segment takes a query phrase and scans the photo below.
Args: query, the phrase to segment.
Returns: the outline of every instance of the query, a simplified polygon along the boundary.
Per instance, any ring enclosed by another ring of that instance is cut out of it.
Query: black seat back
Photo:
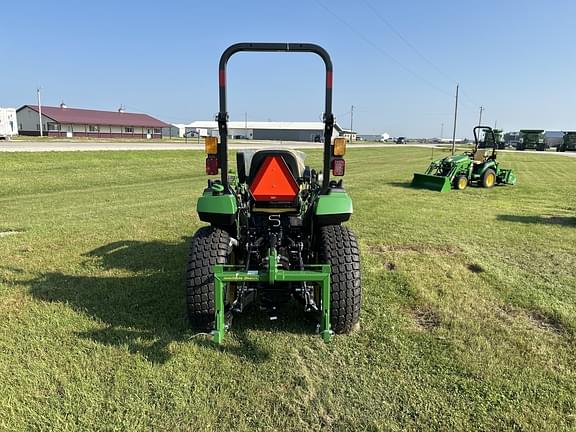
[[[295,155],[288,150],[269,149],[271,150],[262,150],[258,151],[253,155],[250,166],[247,181],[249,183],[255,178],[261,166],[268,157],[275,156],[280,156],[283,160],[296,181],[301,177],[299,165]],[[244,160],[244,155],[240,158]],[[245,167],[244,162],[241,166]],[[239,178],[240,176],[240,169],[239,172]]]

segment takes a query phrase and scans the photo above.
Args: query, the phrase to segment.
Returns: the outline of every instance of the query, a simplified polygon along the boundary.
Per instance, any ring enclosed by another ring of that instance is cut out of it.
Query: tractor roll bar
[[[226,70],[228,61],[232,55],[240,51],[263,52],[310,52],[319,55],[324,62],[326,70],[325,108],[323,117],[324,125],[324,147],[323,170],[323,180],[322,189],[323,193],[328,190],[330,177],[330,161],[331,157],[330,148],[334,124],[334,116],[332,112],[332,99],[333,67],[329,54],[325,49],[315,44],[305,43],[237,43],[227,48],[221,56],[219,64],[219,112],[217,117],[220,139],[220,143],[218,151],[221,173],[221,180],[227,192],[229,191],[228,182],[227,137],[228,133],[227,128],[228,115],[226,104]]]
[[[492,155],[494,155],[498,146],[493,129],[489,126],[479,126],[481,125],[473,127],[473,131],[475,142],[475,150],[477,150],[479,145],[479,134],[477,134],[477,130],[480,130],[489,131],[492,137],[493,146]],[[483,139],[486,140],[486,138]]]

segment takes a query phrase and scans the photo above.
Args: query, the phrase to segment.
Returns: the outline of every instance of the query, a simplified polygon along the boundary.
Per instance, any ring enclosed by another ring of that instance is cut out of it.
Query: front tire
[[[320,248],[320,262],[331,264],[331,299],[330,318],[332,329],[335,333],[347,333],[353,330],[359,321],[362,294],[361,285],[360,260],[358,245],[354,233],[348,227],[337,225],[328,225],[320,228],[319,244]]]
[[[466,176],[464,175],[459,175],[455,180],[454,184],[457,190],[465,190],[468,184],[468,180]]]
[[[187,311],[190,323],[193,328],[203,330],[212,330],[214,326],[215,315],[214,300],[214,288],[213,265],[218,264],[227,264],[232,250],[230,235],[224,230],[210,226],[200,228],[195,234],[191,242],[187,269],[186,294]],[[225,290],[225,305],[227,302],[227,294]]]

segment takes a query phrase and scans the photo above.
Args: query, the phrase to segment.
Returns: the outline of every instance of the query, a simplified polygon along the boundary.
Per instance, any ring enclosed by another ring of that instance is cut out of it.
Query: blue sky
[[[317,42],[330,52],[334,65],[334,110],[339,123],[350,126],[350,107],[354,105],[354,128],[363,133],[383,133],[412,136],[439,136],[444,122],[444,137],[451,135],[455,84],[459,82],[462,90],[457,136],[469,136],[483,105],[485,123],[511,130],[526,128],[576,130],[576,2],[572,0],[444,1],[310,0],[270,1],[114,1],[82,2],[73,1],[31,2],[10,2],[3,6],[0,34],[5,42],[0,85],[0,107],[35,103],[37,85],[43,87],[43,104],[56,105],[63,99],[69,106],[113,110],[123,103],[129,111],[147,112],[165,121],[178,122],[212,119],[217,110],[217,67],[220,54],[231,43],[244,41],[297,42]],[[311,54],[274,54],[240,53],[230,60],[228,77],[230,118],[242,120],[246,111],[249,120],[318,120],[323,110],[323,63]]]

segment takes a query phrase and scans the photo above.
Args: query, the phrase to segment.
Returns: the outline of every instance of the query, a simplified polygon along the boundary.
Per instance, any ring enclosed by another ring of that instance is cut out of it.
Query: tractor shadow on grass
[[[34,297],[45,301],[65,304],[77,312],[87,315],[103,324],[100,329],[76,333],[79,337],[89,339],[105,345],[125,347],[130,353],[139,354],[154,363],[165,363],[170,357],[169,344],[174,341],[184,341],[190,334],[185,314],[183,284],[188,238],[181,242],[171,243],[158,241],[146,242],[129,240],[114,242],[83,254],[85,260],[77,274],[67,274],[59,272],[46,273],[29,282],[30,292]]]
[[[249,336],[249,331],[255,330],[310,334],[314,333],[314,324],[303,322],[302,314],[293,304],[281,311],[285,318],[277,321],[269,321],[260,311],[253,310],[236,317],[223,345],[217,346],[205,338],[194,337],[196,333],[190,328],[186,315],[184,281],[189,238],[183,238],[181,242],[175,243],[156,241],[147,242],[130,240],[113,242],[83,254],[86,260],[77,275],[58,272],[47,272],[28,282],[30,292],[33,297],[45,301],[65,304],[77,312],[88,316],[104,324],[101,329],[76,333],[80,337],[105,345],[125,347],[130,353],[141,355],[153,363],[164,363],[171,358],[170,346],[172,342],[194,341],[198,346],[222,351],[256,363],[265,362],[271,356],[267,350],[256,345]],[[238,340],[238,344],[230,343],[232,339]]]
[[[522,215],[497,215],[497,219],[501,221],[524,223],[525,224],[545,224],[565,226],[576,226],[576,217],[556,216],[540,216],[536,215],[532,216]]]
[[[393,187],[409,189],[416,189],[416,188],[412,186],[412,182],[389,182],[387,184]]]

